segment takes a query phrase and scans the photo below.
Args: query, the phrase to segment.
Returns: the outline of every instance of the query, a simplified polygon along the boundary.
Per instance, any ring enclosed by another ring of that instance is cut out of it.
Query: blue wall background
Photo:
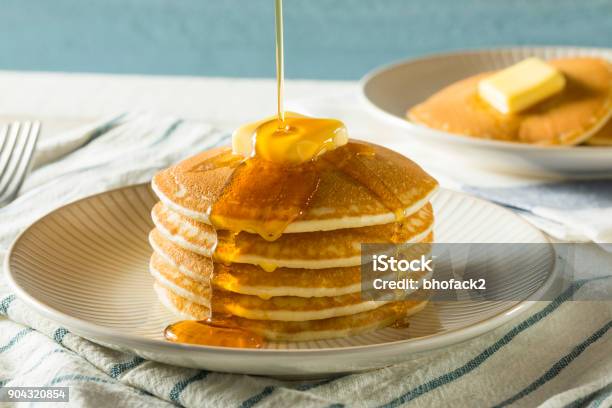
[[[0,0],[0,69],[262,77],[272,77],[274,73],[273,0]],[[612,46],[612,0],[285,0],[286,58],[287,77],[296,78],[356,79],[375,66],[405,57],[445,50],[512,44],[555,44]]]

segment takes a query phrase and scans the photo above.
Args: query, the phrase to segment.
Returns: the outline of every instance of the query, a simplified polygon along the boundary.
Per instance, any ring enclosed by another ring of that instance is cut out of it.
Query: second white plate
[[[603,48],[558,47],[518,47],[486,50],[455,52],[408,60],[376,69],[363,78],[361,84],[362,95],[368,109],[383,122],[405,137],[417,142],[437,155],[448,155],[454,163],[463,162],[496,171],[535,176],[558,176],[576,178],[599,177],[612,174],[612,147],[540,147],[524,144],[486,140],[447,133],[411,123],[406,118],[406,113],[409,108],[423,101],[436,92],[450,84],[478,73],[504,68],[530,56],[548,59],[578,56],[597,56],[612,61],[612,50]]]

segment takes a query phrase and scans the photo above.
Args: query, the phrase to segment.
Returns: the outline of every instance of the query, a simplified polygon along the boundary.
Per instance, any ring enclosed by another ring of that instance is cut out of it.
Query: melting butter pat
[[[312,118],[291,112],[286,112],[284,123],[276,117],[270,118],[243,126],[236,130],[232,137],[232,152],[247,158],[257,156],[269,161],[282,163],[297,164],[306,162],[325,152],[344,145],[348,142],[348,133],[343,123],[334,119],[326,119]]]
[[[565,78],[560,71],[538,58],[529,58],[490,76],[479,82],[478,87],[479,96],[501,113],[510,114],[522,111],[542,101],[563,90],[565,83]]]

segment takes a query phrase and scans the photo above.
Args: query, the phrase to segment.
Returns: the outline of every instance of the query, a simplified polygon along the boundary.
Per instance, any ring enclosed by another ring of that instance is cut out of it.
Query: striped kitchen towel
[[[533,181],[514,180],[505,185],[485,186],[464,182],[460,188],[465,191],[525,213],[529,220],[559,239],[570,240],[594,241],[612,252],[612,179],[581,180]]]
[[[612,277],[581,275],[551,302],[542,302],[504,326],[473,340],[433,352],[418,355],[410,361],[377,370],[315,381],[298,382],[174,367],[97,345],[38,315],[27,307],[6,288],[3,276],[0,282],[0,325],[0,386],[70,386],[70,405],[81,407],[150,407],[178,405],[193,407],[268,407],[285,406],[328,407],[351,406],[394,407],[404,405],[418,407],[443,406],[536,406],[553,407],[576,406],[604,407],[612,405],[612,303],[603,301],[588,301],[591,291],[612,291]],[[162,119],[141,115],[123,115],[80,130],[82,137],[68,136],[73,146],[54,152],[44,152],[48,160],[31,174],[18,200],[0,210],[0,259],[5,256],[8,245],[18,232],[39,216],[67,202],[108,189],[147,181],[155,171],[198,151],[227,142],[227,135],[202,124],[167,118]],[[611,256],[602,251],[600,256]]]

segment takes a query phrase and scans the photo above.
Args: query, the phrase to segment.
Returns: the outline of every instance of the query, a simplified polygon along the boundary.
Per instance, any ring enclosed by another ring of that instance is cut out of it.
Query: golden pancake
[[[612,119],[609,119],[603,127],[596,132],[593,136],[586,140],[586,144],[594,146],[612,146]]]
[[[215,259],[223,262],[248,263],[262,266],[266,269],[273,269],[278,266],[315,269],[361,265],[360,245],[366,243],[393,243],[420,242],[430,234],[433,224],[433,211],[429,203],[412,215],[401,222],[357,228],[303,233],[285,234],[273,242],[267,241],[258,235],[242,232],[236,234],[225,231],[216,231],[210,225],[193,220],[169,209],[159,202],[153,209],[152,217],[157,228],[163,236],[181,247],[204,256],[213,256],[213,249]]]
[[[356,314],[319,320],[297,321],[253,320],[233,316],[229,318],[240,327],[258,334],[271,341],[304,341],[342,337],[361,333],[388,326],[423,309],[428,304],[426,300],[418,299],[387,303],[378,308]],[[204,320],[209,318],[210,311],[207,307],[192,301],[156,283],[154,287],[162,303],[176,314],[188,319]]]
[[[361,266],[338,268],[316,269],[290,268],[279,268],[272,272],[268,272],[255,265],[234,263],[229,265],[213,262],[211,258],[186,250],[166,239],[155,229],[150,233],[150,241],[154,251],[168,263],[190,278],[208,285],[212,275],[212,285],[226,291],[258,296],[264,298],[274,296],[299,296],[304,297],[337,296],[361,291]],[[430,251],[430,245],[415,248],[417,252],[425,254]],[[433,232],[422,242],[427,243],[433,242]]]
[[[210,213],[217,211],[216,218],[219,223],[231,225],[232,220],[239,220],[241,226],[249,223],[270,225],[284,233],[307,232],[359,227],[391,223],[397,220],[396,205],[405,216],[416,212],[427,202],[437,186],[437,182],[412,161],[397,153],[383,147],[353,140],[346,145],[325,154],[318,160],[295,166],[290,166],[250,159],[246,161],[232,154],[230,148],[219,148],[201,153],[157,174],[152,181],[153,189],[167,207],[195,220],[211,224]],[[248,232],[260,232],[249,227]],[[234,229],[223,227],[218,229]]]
[[[322,319],[357,313],[382,306],[386,301],[362,300],[360,292],[338,296],[316,297],[310,298],[290,296],[277,296],[264,299],[260,297],[235,293],[217,289],[211,290],[209,285],[193,279],[165,261],[159,254],[152,254],[150,266],[150,270],[159,285],[168,289],[194,302],[210,308],[211,304],[216,313],[232,315],[251,319],[266,320],[300,321]],[[397,292],[395,300],[405,297],[409,294]]]
[[[500,113],[479,97],[477,87],[479,81],[492,73],[480,74],[455,83],[441,90],[422,103],[409,110],[408,116],[410,120],[418,124],[452,133],[487,139],[543,145],[574,145],[582,142],[589,137],[589,133],[602,126],[612,113],[612,65],[604,59],[585,57],[552,60],[548,62],[563,73],[566,79],[566,87],[562,92],[522,112],[512,115],[505,115]]]

